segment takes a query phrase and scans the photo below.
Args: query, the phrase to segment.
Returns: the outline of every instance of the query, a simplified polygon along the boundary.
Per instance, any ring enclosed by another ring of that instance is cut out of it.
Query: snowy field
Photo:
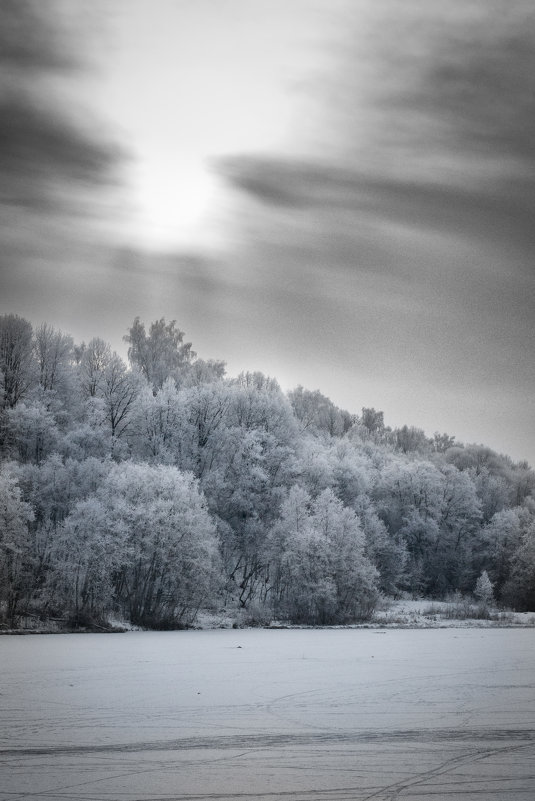
[[[429,801],[531,801],[535,796],[535,630],[490,628],[448,629],[221,630],[181,632],[0,637],[0,801],[143,801],[257,799],[303,801],[359,801],[363,799]]]

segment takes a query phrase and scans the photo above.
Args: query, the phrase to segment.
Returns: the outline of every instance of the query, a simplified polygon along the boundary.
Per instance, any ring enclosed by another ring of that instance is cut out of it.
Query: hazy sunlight
[[[216,190],[216,180],[200,162],[187,163],[183,162],[166,165],[151,162],[145,164],[139,172],[137,191],[137,216],[138,235],[143,244],[158,249],[166,249],[173,246],[185,246],[198,244],[206,238],[206,220],[215,200]]]

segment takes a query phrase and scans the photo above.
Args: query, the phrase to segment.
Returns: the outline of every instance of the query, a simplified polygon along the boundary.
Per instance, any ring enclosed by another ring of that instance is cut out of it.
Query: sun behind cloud
[[[145,160],[138,168],[134,177],[135,199],[135,236],[141,245],[158,250],[164,250],[175,247],[188,247],[206,243],[208,228],[213,239],[213,225],[207,226],[208,219],[217,204],[218,189],[217,178],[204,164],[201,158],[197,159],[191,158],[187,160],[176,160],[172,163],[157,159]]]

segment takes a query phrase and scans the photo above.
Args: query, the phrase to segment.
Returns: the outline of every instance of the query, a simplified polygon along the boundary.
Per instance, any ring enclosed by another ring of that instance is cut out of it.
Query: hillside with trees
[[[10,313],[0,318],[0,624],[14,628],[22,616],[64,621],[72,625],[104,624],[111,618],[156,628],[192,625],[200,610],[240,609],[252,623],[279,620],[311,624],[344,623],[368,619],[382,596],[444,597],[451,592],[478,593],[517,610],[535,610],[535,474],[525,462],[517,463],[483,445],[457,443],[452,435],[436,433],[431,437],[415,427],[387,427],[382,412],[364,407],[358,416],[338,408],[320,392],[298,387],[285,395],[275,380],[257,372],[227,378],[223,362],[199,359],[174,321],[156,320],[148,328],[137,318],[127,333],[129,365],[99,337],[77,345],[69,335],[45,323],[34,329],[30,322]]]

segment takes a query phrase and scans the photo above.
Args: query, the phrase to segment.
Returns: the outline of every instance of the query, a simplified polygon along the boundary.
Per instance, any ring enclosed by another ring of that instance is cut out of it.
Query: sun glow
[[[193,246],[197,244],[210,242],[215,235],[213,222],[209,224],[210,214],[216,205],[217,181],[201,162],[190,161],[171,164],[146,164],[139,170],[136,195],[136,235],[144,245],[158,249],[167,249],[174,246]]]

